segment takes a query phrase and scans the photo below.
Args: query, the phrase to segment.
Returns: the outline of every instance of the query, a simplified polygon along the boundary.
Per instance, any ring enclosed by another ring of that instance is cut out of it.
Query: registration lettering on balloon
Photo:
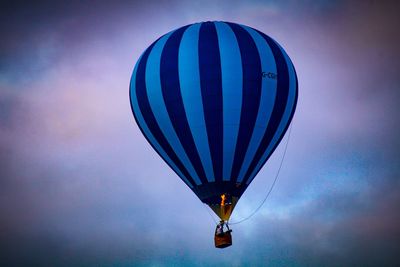
[[[277,79],[277,74],[270,72],[264,72],[263,70],[262,75],[263,78]]]

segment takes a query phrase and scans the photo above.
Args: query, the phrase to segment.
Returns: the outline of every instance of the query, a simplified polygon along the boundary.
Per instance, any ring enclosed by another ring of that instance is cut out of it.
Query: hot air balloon
[[[251,27],[229,22],[214,21],[190,24],[172,31],[160,37],[145,50],[136,63],[130,82],[130,102],[135,119],[142,133],[154,149],[193,192],[219,216],[222,222],[228,221],[234,208],[248,186],[274,151],[286,132],[294,114],[297,102],[298,90],[297,76],[292,62],[282,47],[269,36]],[[230,230],[224,239],[215,237],[216,247],[225,247],[232,244]]]

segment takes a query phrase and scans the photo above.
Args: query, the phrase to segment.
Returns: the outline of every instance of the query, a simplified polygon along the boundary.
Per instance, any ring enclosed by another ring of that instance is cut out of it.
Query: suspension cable
[[[247,217],[236,222],[231,222],[228,224],[232,225],[239,224],[248,220],[256,214],[261,208],[264,204],[271,193],[276,183],[279,176],[280,172],[286,153],[290,137],[293,123],[292,125],[291,123],[289,130],[287,139],[282,158],[278,169],[273,182],[270,188],[265,197],[259,206],[249,215]]]

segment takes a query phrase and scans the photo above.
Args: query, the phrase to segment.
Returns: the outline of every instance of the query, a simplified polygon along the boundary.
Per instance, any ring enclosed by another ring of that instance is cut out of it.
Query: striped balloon
[[[271,155],[283,137],[294,114],[297,100],[297,78],[293,64],[281,46],[271,38],[259,31],[246,26],[227,22],[203,22],[185,26],[165,34],[148,47],[137,62],[130,83],[130,101],[136,121],[145,137],[155,150],[203,202],[211,206],[220,205],[222,193],[232,197],[237,201]]]

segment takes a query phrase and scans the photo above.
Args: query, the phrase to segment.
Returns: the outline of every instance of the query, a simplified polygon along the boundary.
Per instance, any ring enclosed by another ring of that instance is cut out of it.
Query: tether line
[[[293,123],[292,125],[291,123],[289,130],[287,140],[284,151],[279,167],[272,185],[271,186],[265,197],[261,203],[250,215],[243,219],[236,222],[231,222],[228,224],[233,225],[238,224],[248,220],[249,219],[255,215],[261,208],[264,204],[271,193],[276,183],[279,176],[280,172],[286,153],[289,142],[290,137]]]

